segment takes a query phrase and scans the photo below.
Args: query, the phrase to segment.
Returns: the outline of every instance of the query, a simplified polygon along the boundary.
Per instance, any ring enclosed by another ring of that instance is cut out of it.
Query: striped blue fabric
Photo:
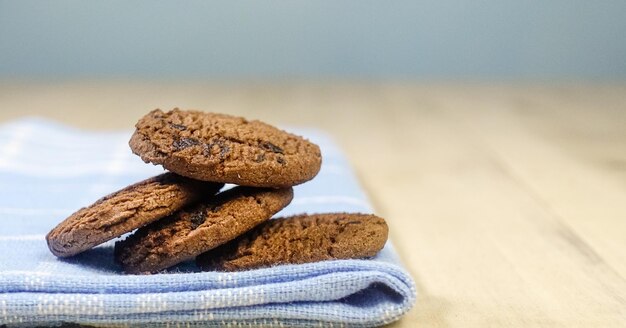
[[[45,234],[67,216],[79,208],[90,204],[102,196],[134,182],[161,173],[162,168],[146,164],[131,153],[127,143],[131,132],[87,132],[37,118],[27,118],[0,125],[0,282],[0,323],[10,326],[57,325],[66,322],[103,326],[281,326],[314,326],[365,327],[381,325],[397,320],[413,305],[416,295],[413,280],[400,263],[390,241],[374,259],[329,261],[300,265],[287,265],[236,273],[214,272],[199,272],[193,263],[184,263],[161,274],[146,276],[123,275],[112,259],[112,241],[69,259],[57,259],[46,249]],[[278,215],[342,211],[349,212],[372,212],[372,208],[343,155],[327,136],[315,130],[294,129],[296,133],[304,135],[320,145],[323,152],[323,166],[318,176],[312,181],[296,187],[294,201]]]

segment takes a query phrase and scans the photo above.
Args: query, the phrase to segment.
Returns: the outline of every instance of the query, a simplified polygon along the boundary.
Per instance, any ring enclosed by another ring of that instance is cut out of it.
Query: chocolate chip
[[[225,144],[220,144],[220,156],[222,159],[226,157],[225,156],[230,150],[229,146]]]
[[[284,158],[280,157],[277,157],[277,162],[280,164],[285,164],[285,162]]]
[[[206,144],[203,144],[203,152],[205,156],[211,157],[211,150],[212,144],[208,143],[204,143]]]
[[[219,147],[219,155],[221,159],[224,159],[230,150],[230,148],[223,139],[217,139],[216,140],[211,142],[204,145],[204,151],[205,155],[211,157],[212,153],[212,148],[215,146]]]
[[[265,159],[265,154],[261,153],[262,154],[258,154],[255,159],[255,162],[259,163],[264,161]]]
[[[161,234],[158,234],[154,239],[154,244],[157,245],[163,244],[165,241],[165,236]]]
[[[200,144],[200,143],[197,139],[189,138],[183,138],[176,140],[172,145],[176,151],[177,151],[193,146]]]
[[[283,149],[275,145],[270,142],[263,142],[259,145],[264,149],[275,153],[283,154],[284,153]]]
[[[172,123],[169,123],[169,126],[175,129],[179,130],[183,131],[181,130],[185,130],[188,128],[184,125]]]
[[[206,214],[204,210],[193,213],[190,219],[191,225],[191,229],[194,230],[204,223],[206,219]]]

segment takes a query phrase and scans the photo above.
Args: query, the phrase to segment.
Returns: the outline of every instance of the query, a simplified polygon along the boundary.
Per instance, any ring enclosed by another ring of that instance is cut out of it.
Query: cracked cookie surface
[[[181,262],[193,259],[198,255],[233,239],[272,217],[276,213],[289,204],[293,197],[293,191],[292,187],[280,189],[267,189],[244,187],[235,187],[203,201],[183,209],[169,216],[140,229],[122,241],[117,242],[115,246],[115,254],[116,262],[120,264],[126,273],[151,273],[160,271]]]
[[[326,214],[298,215],[291,217],[273,219],[258,226],[254,229],[232,241],[210,251],[202,254],[196,258],[197,265],[206,271],[236,271],[267,267],[280,264],[295,264],[337,259],[362,258],[375,256],[383,247],[387,239],[388,229],[385,220],[374,215],[347,213],[328,213]]]
[[[55,256],[62,257],[72,256],[173,213],[179,209],[203,197],[214,194],[219,191],[224,184],[206,182],[194,180],[171,173],[165,173],[132,185],[99,199],[92,205],[82,208],[68,217],[47,234],[46,239],[49,249]]]
[[[146,162],[160,165],[175,173],[200,180],[230,183],[247,186],[280,188],[296,185],[312,179],[319,171],[321,164],[321,153],[319,147],[306,139],[289,133],[262,122],[228,115],[175,109],[166,113],[158,109],[152,111],[139,120],[129,143],[132,150]]]

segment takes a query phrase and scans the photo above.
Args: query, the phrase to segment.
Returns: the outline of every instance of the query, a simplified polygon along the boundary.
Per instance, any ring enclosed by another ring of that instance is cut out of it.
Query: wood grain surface
[[[192,108],[241,115],[283,125],[309,126],[328,130],[346,151],[380,215],[388,219],[392,238],[418,286],[419,302],[396,327],[626,327],[626,85],[446,85],[393,83],[375,84],[328,83],[291,84],[210,84],[198,82],[85,81],[52,83],[0,82],[0,122],[28,115],[41,115],[86,129],[129,129],[140,116],[153,108]]]

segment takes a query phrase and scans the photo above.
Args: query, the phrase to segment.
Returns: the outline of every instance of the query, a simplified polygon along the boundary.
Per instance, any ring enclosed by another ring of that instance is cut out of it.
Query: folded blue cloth
[[[29,118],[0,125],[0,300],[0,324],[16,325],[56,325],[66,322],[104,326],[196,326],[322,326],[361,327],[381,325],[398,319],[411,308],[415,300],[414,283],[399,261],[390,241],[376,258],[364,260],[340,260],[298,265],[285,265],[237,273],[214,272],[199,272],[193,263],[184,263],[162,274],[143,276],[123,275],[112,259],[112,241],[70,259],[57,259],[47,249],[44,234],[77,209],[90,204],[99,198],[124,186],[162,172],[160,167],[145,164],[131,152],[127,144],[131,132],[86,132],[36,118]],[[317,130],[295,130],[320,145],[323,153],[323,167],[314,180],[296,187],[294,201],[278,215],[339,211],[352,212],[373,212],[345,158],[330,139]],[[393,217],[387,223],[394,225]]]

